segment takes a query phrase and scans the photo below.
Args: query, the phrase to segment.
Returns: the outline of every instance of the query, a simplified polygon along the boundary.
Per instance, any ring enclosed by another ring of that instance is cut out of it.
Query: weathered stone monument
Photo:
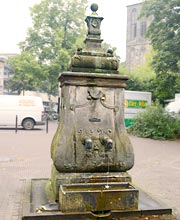
[[[118,61],[111,50],[104,52],[101,46],[102,41],[100,27],[103,18],[98,16],[97,11],[99,7],[95,4],[91,5],[92,14],[86,18],[88,30],[87,36],[85,42],[85,49],[79,48],[76,53],[72,58],[71,65],[71,71],[62,73],[59,78],[61,90],[61,115],[58,127],[52,142],[51,148],[52,170],[50,179],[40,179],[32,180],[27,183],[23,216],[24,220],[40,219],[57,220],[81,219],[85,220],[94,219],[150,219],[171,219],[171,209],[165,208],[158,202],[137,188],[132,183],[131,178],[127,171],[133,167],[134,161],[134,157],[133,148],[126,131],[124,124],[124,89],[128,78],[120,75],[118,71]]]

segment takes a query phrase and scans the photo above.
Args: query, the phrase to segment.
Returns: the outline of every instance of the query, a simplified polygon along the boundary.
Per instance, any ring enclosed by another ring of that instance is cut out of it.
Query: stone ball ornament
[[[90,8],[91,8],[92,11],[95,12],[98,10],[98,4],[94,3],[92,3]]]

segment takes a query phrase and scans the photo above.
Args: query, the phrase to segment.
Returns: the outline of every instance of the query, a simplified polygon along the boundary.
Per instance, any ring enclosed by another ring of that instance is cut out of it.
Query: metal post
[[[46,121],[46,133],[48,133],[48,124],[49,120],[47,116]]]
[[[16,115],[15,126],[15,133],[17,133],[18,120],[18,115]]]

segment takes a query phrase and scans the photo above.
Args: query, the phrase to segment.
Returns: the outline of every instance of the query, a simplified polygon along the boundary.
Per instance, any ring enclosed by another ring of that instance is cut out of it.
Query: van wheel
[[[25,130],[32,130],[34,127],[35,123],[32,119],[28,118],[26,119],[24,119],[22,125]]]

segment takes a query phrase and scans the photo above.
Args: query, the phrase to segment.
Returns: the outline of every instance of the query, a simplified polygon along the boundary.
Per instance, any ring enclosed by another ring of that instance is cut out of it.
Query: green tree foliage
[[[129,79],[127,82],[127,90],[138,91],[145,91],[152,92],[152,88],[153,86],[152,84],[156,76],[156,75],[152,68],[151,63],[153,55],[153,53],[152,48],[150,48],[148,53],[145,56],[145,64],[141,66],[137,66],[135,69],[131,70],[130,70],[123,64],[124,63],[120,64],[119,69],[120,74],[125,75],[129,77]]]
[[[18,94],[25,90],[35,90],[39,89],[42,85],[42,82],[45,78],[45,74],[35,58],[32,54],[24,51],[19,55],[17,55],[8,60],[8,62],[13,68],[13,72],[16,73],[10,80],[8,84],[9,89],[13,92],[14,91],[18,91]]]
[[[152,21],[147,31],[146,35],[151,41],[153,48],[156,53],[153,60],[153,66],[156,73],[161,72],[159,73],[176,72],[180,72],[180,4],[179,0],[144,0],[141,15],[141,17],[152,17]]]
[[[19,45],[23,52],[22,51],[21,57],[23,57],[26,52],[36,58],[37,62],[41,67],[43,76],[40,80],[44,80],[44,85],[42,82],[41,90],[45,90],[52,94],[57,94],[58,90],[58,77],[59,73],[68,69],[71,57],[78,47],[82,47],[85,36],[86,31],[84,19],[85,19],[85,12],[87,4],[87,0],[43,0],[38,4],[31,8],[31,14],[33,23],[32,27],[28,29],[27,36],[25,41],[19,43]],[[22,75],[22,73],[18,71],[21,68],[16,65],[15,70],[16,72],[14,80],[19,79],[21,83],[26,77]],[[29,76],[37,78],[33,72],[30,73]],[[34,88],[34,84],[30,84],[31,88],[32,90]],[[20,59],[19,64],[23,69],[23,63],[20,64]]]
[[[72,55],[79,44],[83,43],[85,32],[85,25],[84,21],[85,17],[86,0],[42,0],[41,3],[31,8],[31,14],[33,22],[33,27],[29,29],[28,34],[26,41],[21,43],[21,48],[28,50],[35,54],[42,63],[45,63],[58,60],[60,61],[60,65],[58,65],[60,70],[67,70],[67,59],[69,60],[71,55]],[[66,59],[63,57],[67,57]]]
[[[136,118],[134,125],[128,129],[131,134],[142,137],[149,138],[165,140],[168,139],[175,139],[180,137],[180,119],[175,118],[170,115],[169,113],[165,112],[163,107],[161,105],[157,104],[151,106],[146,109],[146,111],[139,113],[137,117]]]
[[[125,75],[123,76],[128,76],[129,78],[129,79],[126,83],[127,87],[126,88],[127,90],[136,91],[149,91],[149,84],[150,80],[146,78],[142,77],[144,76],[144,72],[143,70],[142,75],[140,74],[142,73],[135,70],[129,70],[124,64],[120,64],[119,69],[120,74]]]
[[[159,101],[162,105],[166,99],[173,99],[175,95],[175,94],[180,92],[180,77],[179,73],[168,72],[165,74],[157,74],[156,78],[151,81],[151,90],[153,94],[153,100],[159,100]]]
[[[132,79],[128,83],[131,89],[133,85],[137,86],[146,85],[146,91],[151,91],[153,96],[153,100],[159,100],[163,105],[164,100],[174,98],[175,93],[180,93],[180,29],[180,7],[179,0],[143,0],[143,6],[141,12],[140,18],[146,17],[147,18],[151,18],[152,20],[148,28],[146,33],[146,37],[150,39],[153,48],[153,52],[150,57],[148,65],[151,64],[156,76],[149,79],[143,82],[144,78],[141,71],[146,69],[144,67],[136,68],[133,73],[134,73]],[[136,73],[142,78],[135,78]],[[144,72],[148,73],[148,68]],[[153,59],[150,58],[153,57]]]

